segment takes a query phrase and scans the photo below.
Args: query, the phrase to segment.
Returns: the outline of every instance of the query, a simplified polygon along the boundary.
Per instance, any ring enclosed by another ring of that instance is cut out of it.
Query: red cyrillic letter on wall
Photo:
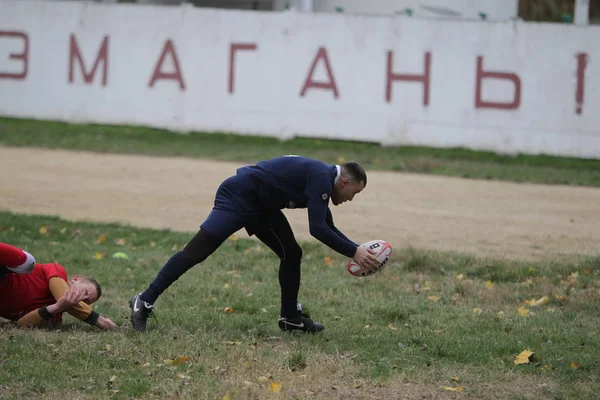
[[[576,55],[577,61],[577,78],[576,99],[576,114],[582,114],[582,110],[584,101],[585,75],[585,71],[587,64],[587,53],[579,53]]]
[[[182,75],[181,70],[174,46],[171,40],[167,40],[164,47],[159,59],[154,69],[153,74],[151,78],[149,83],[149,87],[153,87],[155,82],[160,79],[166,79],[177,80],[179,84],[181,90],[185,90],[185,84]],[[168,53],[170,53],[173,60],[175,71],[170,73],[162,72],[162,65]]]
[[[91,72],[87,74],[84,63],[74,34],[71,34],[70,39],[69,64],[69,83],[73,83],[74,79],[74,63],[76,58],[78,60],[85,82],[89,84],[93,81],[97,69],[101,61],[103,63],[102,76],[102,86],[106,86],[108,74],[108,49],[109,37],[105,35],[95,60]]]
[[[332,90],[335,98],[338,98],[339,94],[337,87],[331,68],[328,58],[326,49],[324,47],[320,47],[314,60],[311,67],[300,94],[301,97],[304,97],[306,92],[308,88],[316,88]],[[323,59],[327,73],[328,77],[328,82],[315,82],[312,77],[317,64],[320,59]]]
[[[9,53],[9,59],[18,60],[22,60],[23,66],[21,73],[5,72],[0,72],[0,78],[5,78],[18,80],[22,80],[26,78],[28,70],[28,62],[29,40],[28,36],[26,33],[14,31],[0,31],[0,40],[4,37],[11,38],[19,38],[23,40],[23,51],[20,53]]]
[[[234,85],[235,63],[235,53],[239,50],[251,50],[253,51],[257,49],[257,45],[254,43],[250,44],[236,43],[231,43],[230,47],[229,68],[229,74],[228,89],[229,93],[234,93]]]
[[[520,105],[521,93],[521,82],[519,77],[515,73],[499,72],[488,72],[483,70],[483,57],[478,55],[477,60],[476,85],[475,108],[517,109]],[[490,78],[510,80],[514,85],[515,90],[512,102],[490,102],[481,100],[481,91],[482,81],[485,78]]]
[[[417,82],[421,82],[423,85],[423,103],[426,107],[429,103],[430,73],[431,67],[431,52],[425,52],[424,65],[424,75],[404,74],[396,74],[392,72],[393,62],[393,52],[388,50],[387,55],[386,87],[386,101],[391,103],[392,91],[392,82],[398,80]]]

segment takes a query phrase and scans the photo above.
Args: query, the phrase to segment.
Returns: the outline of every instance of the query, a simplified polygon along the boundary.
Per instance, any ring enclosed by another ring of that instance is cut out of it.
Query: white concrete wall
[[[399,17],[370,17],[339,14],[270,13],[216,10],[187,7],[112,5],[83,2],[0,1],[0,115],[81,122],[146,125],[179,130],[213,130],[287,138],[294,135],[444,147],[457,146],[505,152],[545,153],[600,158],[600,72],[597,60],[600,55],[600,28],[547,24],[438,21]],[[406,74],[419,81],[389,80]],[[234,49],[235,66],[231,64],[232,45]],[[83,62],[83,72],[77,54],[77,48]],[[424,75],[427,58],[430,72]]]
[[[488,20],[509,20],[518,18],[518,0],[371,0],[367,1],[363,0],[277,0],[274,4],[277,10],[283,9],[287,5],[297,5],[309,1],[313,12],[338,12],[339,8],[345,13],[376,14],[405,14],[407,9],[411,9],[413,17],[438,18],[481,19],[480,13],[485,13]]]

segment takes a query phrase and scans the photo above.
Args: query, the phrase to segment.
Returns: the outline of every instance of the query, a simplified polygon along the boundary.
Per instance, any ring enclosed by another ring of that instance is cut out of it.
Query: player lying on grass
[[[117,328],[116,324],[108,318],[101,316],[89,306],[101,297],[101,287],[95,279],[88,277],[75,276],[69,281],[65,270],[59,263],[40,264],[35,262],[34,257],[20,249],[4,243],[0,243],[0,317],[17,322],[17,326],[22,327],[40,326],[48,323],[57,324],[62,323],[62,313],[66,312],[77,318],[103,330],[111,330]]]
[[[302,251],[286,218],[281,209],[306,208],[308,212],[310,234],[315,238],[339,253],[353,258],[360,267],[367,272],[377,269],[379,263],[367,248],[359,247],[334,226],[329,200],[336,206],[351,200],[366,187],[367,179],[364,169],[356,162],[349,162],[339,165],[329,165],[317,160],[296,156],[283,156],[238,169],[236,174],[223,182],[217,191],[213,209],[201,226],[199,231],[183,249],[170,258],[147,289],[130,300],[131,318],[134,329],[144,331],[154,303],[167,288],[193,266],[205,260],[229,237],[240,229],[245,228],[250,235],[254,235],[281,258],[278,277],[281,291],[281,308],[278,323],[281,330],[299,330],[305,332],[318,332],[324,329],[323,325],[315,322],[303,313],[298,304],[298,296],[301,280],[301,267]]]

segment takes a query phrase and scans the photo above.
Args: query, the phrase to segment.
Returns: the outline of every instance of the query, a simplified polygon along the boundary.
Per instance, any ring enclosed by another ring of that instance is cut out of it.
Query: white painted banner
[[[222,131],[280,137],[305,136],[440,147],[457,146],[511,153],[542,153],[600,158],[600,63],[600,27],[514,22],[462,22],[395,17],[283,12],[245,12],[194,8],[84,2],[49,2],[0,0],[0,115],[80,122],[147,125],[182,131]]]

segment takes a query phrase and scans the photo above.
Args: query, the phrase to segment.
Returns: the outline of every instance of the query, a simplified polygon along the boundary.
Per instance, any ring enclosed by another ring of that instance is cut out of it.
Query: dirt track
[[[575,187],[535,185],[471,180],[423,175],[370,171],[367,189],[351,203],[332,209],[336,225],[356,242],[377,238],[388,240],[396,248],[411,246],[424,249],[460,251],[493,258],[520,259],[540,259],[555,258],[569,254],[600,254],[600,189]],[[0,148],[0,209],[26,213],[57,215],[70,220],[108,221],[133,224],[137,226],[195,232],[211,208],[215,190],[222,180],[234,173],[239,164],[190,159],[104,154],[23,148]],[[309,239],[306,210],[286,210],[287,215],[299,239]]]

